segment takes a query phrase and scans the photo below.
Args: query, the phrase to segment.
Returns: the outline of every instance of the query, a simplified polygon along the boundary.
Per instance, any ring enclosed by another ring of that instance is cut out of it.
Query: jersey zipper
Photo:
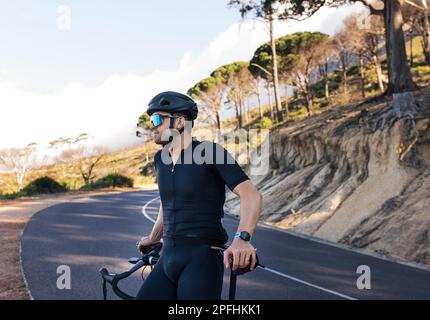
[[[172,167],[171,171],[172,175],[172,186],[173,200],[172,209],[173,213],[172,222],[173,223],[172,228],[172,234],[174,235],[176,232],[176,214],[175,209],[176,211],[175,204],[176,200],[175,189],[175,180],[174,175],[175,177],[174,171],[175,163],[173,163],[173,158],[172,161]]]

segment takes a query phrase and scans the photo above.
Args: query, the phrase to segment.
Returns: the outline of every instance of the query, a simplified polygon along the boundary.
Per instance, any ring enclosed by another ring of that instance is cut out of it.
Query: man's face
[[[151,130],[155,144],[164,144],[168,142],[169,132],[168,132],[170,125],[170,118],[168,117],[170,114],[166,112],[163,112],[159,111],[161,112],[156,112],[153,114],[157,114],[163,116],[163,119],[162,124],[156,127],[152,126]],[[184,120],[182,116],[178,118],[173,118],[172,121],[174,121],[174,128],[177,129],[183,127],[184,123],[183,124]],[[165,138],[167,139],[161,139],[163,138],[161,137]]]

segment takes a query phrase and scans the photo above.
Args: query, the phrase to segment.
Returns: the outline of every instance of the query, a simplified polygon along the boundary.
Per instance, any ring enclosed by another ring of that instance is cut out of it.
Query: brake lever
[[[233,274],[236,275],[241,275],[249,272],[254,270],[259,266],[264,268],[264,266],[259,263],[259,260],[257,252],[256,255],[256,261],[255,266],[253,270],[251,270],[252,261],[250,259],[250,261],[249,265],[243,268],[237,268],[237,269],[233,271],[233,259],[231,255],[229,258],[229,262],[230,268]],[[216,249],[220,250],[221,254],[222,253],[230,246],[224,245],[222,247],[216,246],[211,246],[212,249]]]
[[[260,265],[258,256],[256,253],[256,261],[254,269],[251,270],[252,261],[250,261],[249,265],[245,267],[241,268],[237,268],[236,270],[233,270],[233,259],[230,255],[229,259],[230,267],[233,274],[238,275],[242,275],[244,274],[252,271]]]

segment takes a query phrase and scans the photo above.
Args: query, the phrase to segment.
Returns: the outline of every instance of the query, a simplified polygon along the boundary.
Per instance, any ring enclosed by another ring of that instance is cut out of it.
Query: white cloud
[[[49,141],[59,137],[75,137],[84,131],[95,137],[94,143],[101,143],[113,149],[138,143],[140,141],[134,136],[137,117],[146,109],[146,105],[150,98],[162,90],[176,90],[184,92],[196,82],[221,65],[239,60],[249,60],[257,47],[268,40],[268,35],[261,23],[249,20],[245,21],[231,25],[227,30],[221,33],[201,52],[186,52],[178,65],[178,69],[169,71],[156,71],[146,75],[140,75],[133,73],[111,75],[100,86],[90,87],[83,83],[70,83],[61,90],[47,94],[39,94],[21,90],[17,84],[9,82],[5,78],[0,83],[1,112],[0,117],[0,148],[15,146],[24,146],[30,142],[37,141],[46,146]],[[299,31],[319,31],[331,33],[339,26],[343,16],[359,9],[359,5],[338,9],[324,8],[318,14],[303,22],[293,23],[276,23],[276,36]]]

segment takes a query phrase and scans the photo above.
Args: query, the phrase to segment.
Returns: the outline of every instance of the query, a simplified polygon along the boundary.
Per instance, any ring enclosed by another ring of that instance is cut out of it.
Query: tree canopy
[[[296,67],[300,60],[300,56],[304,53],[317,46],[323,42],[329,39],[329,35],[319,32],[299,32],[288,35],[276,39],[276,44],[278,55],[278,61],[280,78],[285,80],[293,68]],[[256,77],[258,76],[270,81],[270,75],[259,67],[262,67],[271,73],[271,65],[272,67],[271,58],[272,60],[270,45],[269,43],[265,43],[256,50],[249,64],[249,71]]]

